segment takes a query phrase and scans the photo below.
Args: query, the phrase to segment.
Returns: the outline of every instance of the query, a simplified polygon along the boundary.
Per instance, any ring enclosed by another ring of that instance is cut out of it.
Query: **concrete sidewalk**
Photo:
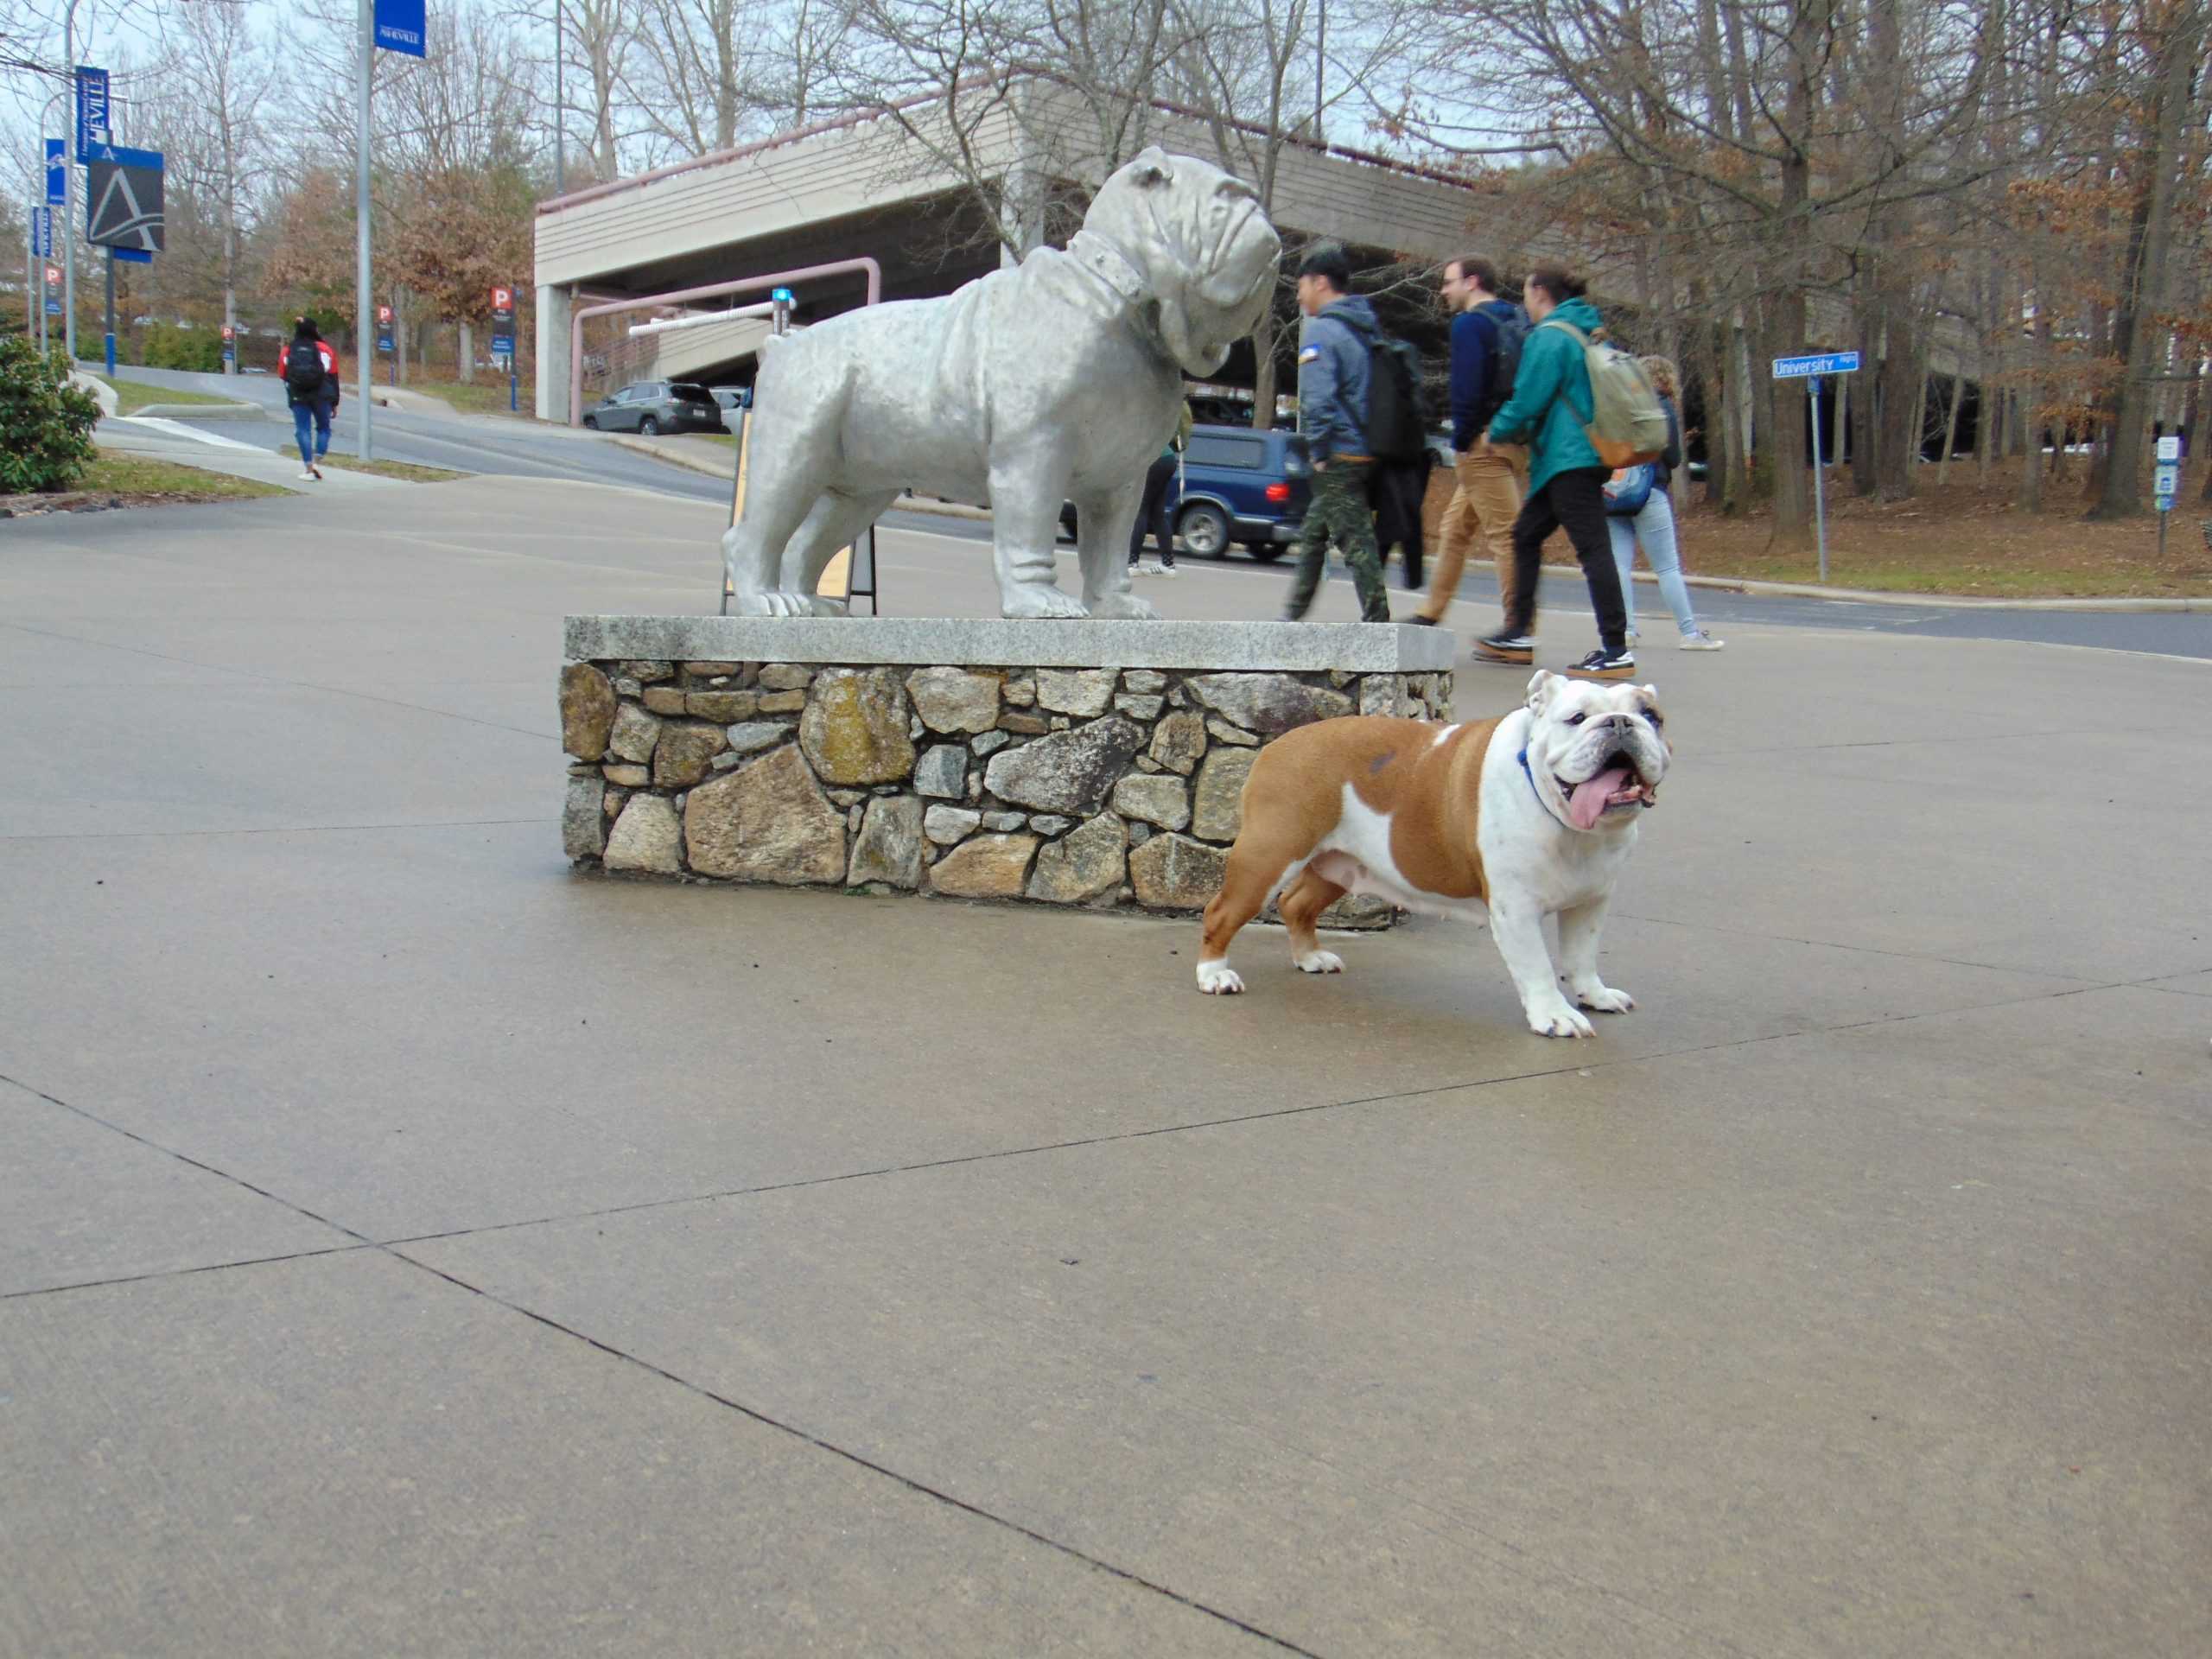
[[[578,879],[561,861],[555,673],[563,613],[713,610],[717,507],[561,483],[478,479],[371,499],[333,493],[306,537],[248,504],[11,524],[0,572],[0,1510],[10,1518],[0,1652],[1011,1654],[2201,1655],[2211,1639],[2212,938],[2202,829],[2212,802],[2205,664],[2018,645],[1737,626],[1726,654],[1653,662],[1679,758],[1607,929],[1606,972],[1642,1005],[1573,1046],[1529,1036],[1487,936],[1438,922],[1343,943],[1344,978],[1301,977],[1272,930],[1246,937],[1243,999],[1198,996],[1189,925],[930,902]],[[986,546],[887,531],[905,612],[994,609]],[[1198,571],[1144,591],[1178,616],[1266,613],[1265,576]],[[1509,707],[1526,674],[1461,668],[1463,714]]]
[[[410,487],[405,481],[355,471],[325,462],[321,481],[303,480],[296,449],[280,454],[275,447],[281,428],[269,421],[255,435],[267,435],[267,442],[251,442],[239,435],[195,434],[175,421],[156,416],[110,416],[101,422],[94,435],[102,446],[213,472],[279,486],[302,493],[340,496]]]

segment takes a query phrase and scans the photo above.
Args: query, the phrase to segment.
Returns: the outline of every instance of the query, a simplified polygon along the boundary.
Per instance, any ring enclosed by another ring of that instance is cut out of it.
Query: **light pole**
[[[1313,125],[1314,138],[1317,144],[1325,143],[1322,126],[1325,84],[1325,62],[1326,29],[1326,0],[1318,0],[1318,19],[1316,56],[1316,84]]]
[[[373,399],[370,391],[375,342],[371,292],[371,111],[375,44],[372,0],[359,0],[359,40],[357,209],[357,453],[364,462],[373,459],[372,415]]]
[[[564,65],[565,54],[563,27],[565,0],[555,0],[556,47],[556,197],[565,194],[564,134],[565,120]]]
[[[40,264],[40,278],[36,289],[36,311],[41,356],[50,351],[50,331],[45,311],[46,290],[43,271],[53,257],[54,251],[50,238],[47,254]],[[48,120],[55,104],[71,94],[67,88],[52,95],[41,111],[39,124],[41,161],[43,166]],[[67,181],[73,175],[73,126],[64,135],[65,205],[67,193]],[[69,233],[67,205],[60,232],[65,238]],[[48,207],[42,190],[40,206]],[[27,246],[30,239],[27,230]]]

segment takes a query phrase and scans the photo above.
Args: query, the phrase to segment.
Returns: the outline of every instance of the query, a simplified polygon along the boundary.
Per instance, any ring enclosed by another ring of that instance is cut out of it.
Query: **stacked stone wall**
[[[1283,671],[618,658],[568,663],[559,679],[563,745],[572,760],[563,822],[565,850],[577,863],[624,874],[861,889],[1179,913],[1202,907],[1218,887],[1246,775],[1263,744],[1306,722],[1357,713],[1448,719],[1450,672]],[[1388,906],[1352,898],[1324,918],[1337,925],[1387,925]]]

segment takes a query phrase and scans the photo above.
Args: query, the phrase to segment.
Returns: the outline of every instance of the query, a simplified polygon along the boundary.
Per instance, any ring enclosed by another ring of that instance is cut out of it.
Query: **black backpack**
[[[303,400],[322,391],[327,376],[319,346],[315,341],[295,339],[287,353],[283,380],[289,392]]]
[[[1427,448],[1427,422],[1424,410],[1418,351],[1408,342],[1378,334],[1370,343],[1370,410],[1366,432],[1370,455],[1377,460],[1404,461],[1417,458]]]
[[[1483,401],[1477,412],[1474,428],[1478,435],[1485,432],[1492,419],[1510,398],[1522,350],[1530,326],[1527,313],[1517,306],[1511,306],[1509,318],[1486,312],[1478,313],[1491,324],[1496,339]]]

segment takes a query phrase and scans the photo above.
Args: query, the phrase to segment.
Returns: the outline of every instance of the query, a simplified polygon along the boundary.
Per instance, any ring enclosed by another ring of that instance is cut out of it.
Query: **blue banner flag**
[[[419,57],[426,56],[426,0],[373,0],[374,45],[378,48]]]
[[[52,236],[53,212],[50,206],[41,206],[35,209],[32,216],[33,252],[37,258],[45,259],[53,257]]]
[[[75,70],[76,160],[81,163],[89,162],[93,146],[107,143],[111,126],[109,73],[104,69],[79,65]]]
[[[45,140],[46,171],[45,200],[49,204],[60,205],[67,203],[67,140],[54,137]]]

